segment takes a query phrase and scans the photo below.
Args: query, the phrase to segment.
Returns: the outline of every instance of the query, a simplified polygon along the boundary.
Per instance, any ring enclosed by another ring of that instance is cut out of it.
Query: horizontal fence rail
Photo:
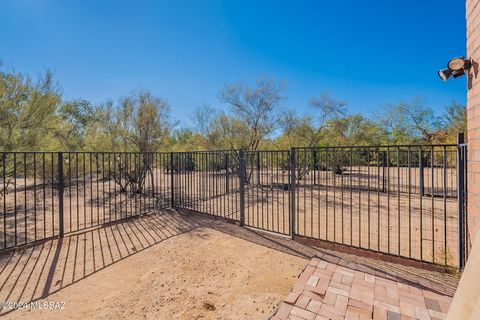
[[[210,151],[140,153],[130,152],[0,152],[0,196],[2,212],[0,224],[0,251],[96,226],[173,207],[205,213],[238,222],[242,225],[292,237],[299,236],[447,266],[462,267],[468,253],[466,217],[466,146],[461,139],[456,145],[431,145],[298,148],[270,151],[220,150]]]

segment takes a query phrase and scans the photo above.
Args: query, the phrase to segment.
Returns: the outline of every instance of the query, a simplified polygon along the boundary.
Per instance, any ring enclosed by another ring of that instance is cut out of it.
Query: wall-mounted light
[[[447,67],[448,68],[439,70],[438,73],[439,77],[444,81],[448,80],[452,75],[455,79],[465,74],[465,70],[469,69],[471,65],[471,61],[462,56],[461,57],[457,57],[450,59],[447,65]]]

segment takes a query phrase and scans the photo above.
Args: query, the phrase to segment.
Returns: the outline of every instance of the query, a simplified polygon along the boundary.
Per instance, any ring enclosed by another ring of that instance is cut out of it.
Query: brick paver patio
[[[342,259],[326,255],[321,258],[316,257],[312,259],[301,274],[296,284],[270,320],[290,319],[295,320],[355,319],[422,319],[445,319],[453,294],[448,288],[424,278],[416,276],[407,278],[394,272],[383,271],[378,269]]]

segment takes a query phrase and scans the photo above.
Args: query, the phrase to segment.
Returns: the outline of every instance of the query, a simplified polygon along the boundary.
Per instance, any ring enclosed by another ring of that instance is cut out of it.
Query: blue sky
[[[441,82],[436,73],[452,57],[465,54],[465,3],[461,0],[409,0],[275,1],[119,1],[0,0],[0,59],[5,69],[36,75],[48,69],[53,70],[66,98],[86,98],[96,103],[126,95],[138,89],[147,89],[169,101],[174,119],[185,120],[198,104],[206,103],[223,109],[217,98],[219,90],[227,83],[238,81],[254,81],[257,77],[266,75],[287,81],[286,106],[306,112],[308,99],[325,91],[348,102],[350,111],[371,114],[387,103],[414,96],[424,96],[431,107],[439,111],[452,100],[465,102],[465,77]]]

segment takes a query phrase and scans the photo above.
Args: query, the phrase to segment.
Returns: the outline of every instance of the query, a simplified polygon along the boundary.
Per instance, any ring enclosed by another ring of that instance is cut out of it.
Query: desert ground
[[[106,319],[268,319],[289,291],[311,257],[325,254],[408,277],[421,277],[454,291],[459,279],[453,275],[404,266],[369,258],[351,255],[303,245],[278,235],[269,234],[242,227],[211,216],[180,210],[163,210],[159,212],[108,224],[95,228],[71,234],[62,239],[51,239],[41,244],[0,255],[0,301],[31,302],[64,302],[64,310],[2,310],[2,315],[9,319],[81,319],[85,318]]]
[[[31,310],[1,311],[8,319],[82,319],[86,318],[107,319],[267,319],[288,292],[307,262],[307,256],[285,250],[275,243],[275,238],[266,245],[261,243],[266,241],[260,234],[240,227],[196,214],[184,214],[166,211],[123,221],[96,229],[67,236],[61,240],[50,240],[40,245],[0,256],[0,300],[25,302],[32,301],[65,301],[64,310]]]

